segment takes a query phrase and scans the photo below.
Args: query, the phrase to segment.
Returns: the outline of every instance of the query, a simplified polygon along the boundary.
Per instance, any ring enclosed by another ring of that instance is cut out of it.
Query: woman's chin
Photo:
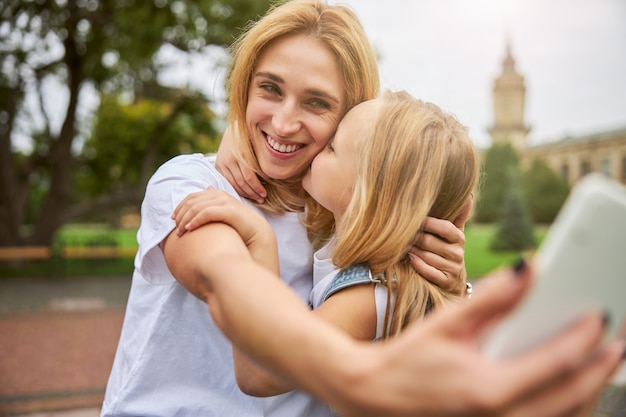
[[[274,165],[263,166],[262,164],[261,168],[266,177],[276,180],[287,180],[299,178],[302,174],[303,170],[302,169],[298,170],[293,167],[286,168]]]

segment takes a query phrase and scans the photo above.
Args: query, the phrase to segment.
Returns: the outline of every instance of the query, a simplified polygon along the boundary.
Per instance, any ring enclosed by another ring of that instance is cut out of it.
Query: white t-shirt
[[[150,180],[142,207],[142,220],[137,235],[139,245],[123,327],[101,412],[102,416],[207,416],[232,417],[263,416],[262,401],[244,394],[239,390],[234,377],[231,344],[223,335],[210,316],[207,305],[193,296],[180,285],[168,270],[159,243],[176,227],[171,215],[181,200],[190,193],[204,190],[209,186],[224,190],[237,197],[235,190],[213,167],[213,158],[197,154],[176,157],[162,165]],[[307,303],[312,285],[312,253],[304,229],[295,213],[278,216],[264,214],[277,235],[281,277]]]
[[[293,391],[280,395],[263,399],[266,416],[281,417],[332,417],[336,415],[329,406],[321,402],[306,393],[299,391]],[[314,253],[313,282],[313,288],[311,292],[310,303],[314,309],[319,307],[324,302],[324,298],[339,270],[335,267],[330,258],[330,244]],[[387,288],[383,285],[375,285],[375,299],[377,315],[377,322],[376,339],[382,338],[387,301]],[[392,297],[392,304],[395,298]]]
[[[311,292],[310,303],[314,309],[318,308],[324,301],[324,299],[332,283],[339,271],[331,261],[330,256],[332,242],[319,250],[314,254],[313,283],[313,288]],[[377,316],[376,340],[382,338],[387,302],[387,287],[383,285],[376,285],[375,290],[375,300]],[[395,298],[392,293],[391,301],[393,309]]]

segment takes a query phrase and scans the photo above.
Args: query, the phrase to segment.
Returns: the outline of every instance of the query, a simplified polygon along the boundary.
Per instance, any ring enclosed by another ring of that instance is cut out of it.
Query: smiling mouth
[[[292,153],[305,146],[300,144],[281,144],[274,140],[270,136],[266,135],[266,140],[268,144],[271,148],[277,152],[282,153]]]

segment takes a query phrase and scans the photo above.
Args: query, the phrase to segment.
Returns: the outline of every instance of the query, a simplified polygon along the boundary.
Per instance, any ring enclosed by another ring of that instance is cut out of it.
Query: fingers
[[[190,194],[182,200],[180,204],[176,207],[172,216],[176,223],[176,232],[178,236],[182,236],[186,231],[191,231],[202,225],[212,221],[220,221],[224,215],[223,210],[230,202],[231,197],[221,190],[216,190],[210,186],[207,190]]]
[[[457,293],[461,293],[465,286],[465,271],[463,267],[463,260],[458,265],[432,253],[413,248],[409,255],[412,267],[424,278],[445,291]]]
[[[453,223],[459,230],[463,231],[466,223],[469,218],[472,211],[473,203],[473,193],[465,204],[462,211],[453,222]]]
[[[240,196],[253,200],[260,204],[263,203],[267,195],[266,191],[253,170],[237,157],[237,152],[234,151],[235,145],[241,136],[235,124],[227,127],[223,135],[216,157],[216,167],[221,174],[228,180]]]
[[[267,195],[265,189],[255,174],[246,167],[233,160],[230,165],[226,166],[223,174],[235,189],[240,196],[253,200],[260,204],[263,203]]]
[[[424,224],[424,233],[420,234],[419,242],[410,250],[411,262],[415,270],[426,279],[445,290],[460,293],[465,285],[465,276],[464,253],[465,235],[449,221],[433,218],[427,218]]]
[[[602,337],[604,328],[602,321],[602,315],[598,312],[590,312],[580,317],[576,322],[560,333],[541,345],[517,356],[511,362],[511,373],[515,373],[521,384],[532,386],[545,379],[552,374],[569,372],[579,366],[595,349]]]
[[[537,359],[537,355],[532,355],[530,369],[524,362],[519,366],[526,366],[529,372],[535,372],[534,379],[540,382],[528,397],[516,407],[515,412],[510,416],[590,416],[593,409],[602,391],[607,384],[619,365],[626,345],[624,341],[615,342],[595,354],[595,348],[600,339],[596,334],[601,334],[602,326],[599,314],[589,316],[584,319],[564,337],[573,349],[579,352],[575,355],[568,354],[568,350],[553,350],[550,355],[544,355],[547,363]],[[563,359],[564,354],[573,357]],[[523,379],[517,379],[523,384]]]
[[[459,244],[464,247],[465,243],[465,236],[462,230],[453,223],[449,221],[432,217],[427,217],[424,222],[423,226],[424,236],[431,234],[439,237],[447,242],[455,244]]]

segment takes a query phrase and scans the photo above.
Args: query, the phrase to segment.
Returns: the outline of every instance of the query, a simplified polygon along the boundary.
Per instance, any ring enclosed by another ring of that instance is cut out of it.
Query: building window
[[[561,175],[564,180],[569,183],[569,167],[567,164],[563,164],[561,168]]]
[[[588,174],[591,171],[590,164],[588,161],[583,161],[581,164],[580,170],[581,174],[581,177]]]
[[[607,158],[606,158],[601,161],[601,173],[602,173],[610,177],[611,177],[611,161]]]

